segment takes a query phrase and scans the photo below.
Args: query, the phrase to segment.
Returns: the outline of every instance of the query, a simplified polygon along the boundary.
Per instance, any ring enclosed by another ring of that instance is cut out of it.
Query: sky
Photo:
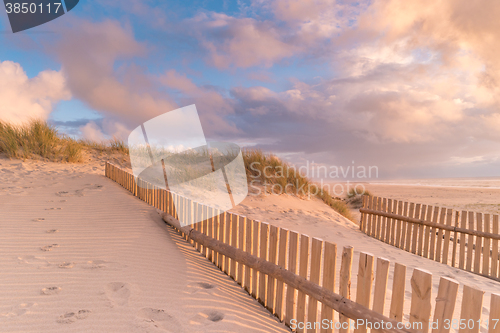
[[[378,167],[378,178],[486,177],[500,176],[500,57],[500,2],[471,0],[378,0],[362,1],[308,0],[185,1],[118,0],[82,0],[71,12],[43,25],[15,34],[11,32],[6,13],[0,7],[0,120],[20,123],[36,116],[57,125],[61,132],[77,137],[98,140],[114,137],[126,140],[132,130],[150,118],[195,103],[208,141],[228,141],[274,153],[293,164],[333,167]]]

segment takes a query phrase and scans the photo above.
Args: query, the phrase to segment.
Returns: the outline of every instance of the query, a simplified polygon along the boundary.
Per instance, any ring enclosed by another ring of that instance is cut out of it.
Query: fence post
[[[293,231],[289,231],[288,262],[288,270],[296,274],[297,272],[298,245],[298,234]],[[296,290],[287,285],[286,296],[285,321],[289,326],[291,320],[295,318],[296,308]]]
[[[470,333],[478,333],[480,329],[480,325],[478,323],[480,320],[481,316],[484,293],[483,291],[464,285],[463,292],[461,312],[460,319],[466,322],[465,328],[460,327],[459,332]]]
[[[389,318],[401,322],[403,317],[403,311],[405,294],[406,274],[406,266],[398,263],[395,263],[393,279],[392,295],[390,309]]]
[[[390,261],[384,258],[377,258],[377,261],[375,277],[375,283],[372,309],[378,313],[383,314],[384,312],[385,303],[389,271]]]
[[[288,233],[287,229],[280,228],[279,239],[279,248],[278,261],[278,265],[286,269],[286,261]],[[277,281],[276,292],[276,297],[275,314],[280,320],[284,320],[284,314],[283,310],[284,300],[284,283],[281,281]]]
[[[450,231],[447,229],[444,233],[443,255],[442,259],[442,263],[448,265],[449,252],[450,238]],[[452,209],[447,209],[446,216],[446,225],[451,226],[453,217],[453,213]]]
[[[359,259],[359,263],[357,279],[356,296],[356,303],[360,304],[370,309],[372,287],[373,283],[374,270],[374,266],[373,255],[364,252],[360,252]],[[355,333],[365,333],[367,330],[366,325],[362,325],[354,330]]]
[[[335,283],[336,259],[337,255],[337,245],[325,241],[324,257],[323,274],[323,288],[324,288],[333,292],[334,291]],[[326,319],[330,323],[329,328],[322,328],[321,333],[329,333],[333,332],[333,309],[329,307],[322,303],[321,314],[322,318],[322,322]]]
[[[350,291],[351,281],[352,262],[353,256],[353,247],[347,246],[343,248],[340,276],[339,294],[347,299],[351,299]],[[349,318],[339,313],[339,321],[341,324],[341,328],[339,329],[339,333],[349,333]],[[347,323],[347,328],[343,327],[343,323]]]
[[[459,284],[457,281],[446,277],[441,277],[440,280],[433,320],[436,326],[432,330],[433,333],[448,333],[452,325],[445,325],[445,320],[449,320],[450,324],[453,317]]]
[[[420,225],[419,224],[415,224],[411,223],[413,224],[412,231],[413,232],[412,236],[411,253],[416,254],[417,254],[417,246],[419,229]],[[414,218],[419,219],[420,219],[421,208],[421,204],[416,204],[414,216]]]
[[[309,266],[309,236],[302,234],[300,236],[299,274],[302,277],[307,279],[307,275]],[[305,322],[306,306],[306,294],[300,290],[298,291],[297,310],[297,322]],[[297,332],[303,332],[303,329],[297,329]]]
[[[272,224],[269,228],[269,236],[268,257],[268,261],[274,264],[277,264],[278,237],[278,228]],[[267,287],[266,308],[272,313],[274,313],[275,288],[275,279],[269,276],[267,278]]]
[[[314,237],[312,240],[311,251],[310,276],[310,281],[320,286],[320,278],[322,253],[323,241]],[[307,320],[312,323],[316,323],[318,313],[317,309],[318,301],[309,296],[308,313]],[[312,330],[307,330],[312,332],[316,332],[317,330],[313,328]]]
[[[476,235],[475,240],[476,240],[475,245],[475,249],[474,268],[474,272],[479,274],[481,269],[481,265],[482,243],[482,237]],[[482,213],[477,213],[476,216],[476,230],[478,231],[482,231],[483,229],[483,222]]]
[[[260,250],[259,257],[265,261],[267,257],[268,247],[268,234],[269,224],[261,221],[260,226]],[[266,275],[259,272],[259,287],[258,300],[261,304],[265,305],[266,293]]]
[[[498,272],[499,254],[499,250],[498,241],[497,239],[493,239],[492,244],[492,260],[491,269],[492,271],[491,276],[496,278],[500,277]],[[499,232],[499,216],[494,214],[493,219],[493,233],[498,234]]]
[[[454,267],[456,267],[457,246],[458,240],[458,234],[456,230],[455,231],[453,236],[453,240],[452,259],[451,266]],[[455,216],[455,224],[454,222],[455,228],[457,228],[459,227],[459,223],[460,215],[458,211],[456,211]]]
[[[482,274],[487,276],[491,276],[489,271],[490,267],[490,259],[491,243],[491,239],[485,236],[484,240],[483,253],[482,252],[483,257],[483,261]],[[485,214],[484,217],[484,231],[488,233],[491,233],[490,222],[490,214]]]
[[[490,306],[489,318],[488,327],[488,333],[500,333],[500,295],[498,294],[493,294],[491,295]]]
[[[472,271],[473,255],[474,240],[474,236],[469,234],[467,238],[468,243],[467,252],[467,257],[466,270],[468,271]],[[472,212],[468,212],[468,220],[469,230],[474,230],[474,213]]]
[[[432,275],[432,274],[426,271],[418,269],[414,269],[411,281],[412,294],[411,297],[410,320],[411,323],[422,323],[417,328],[413,327],[414,329],[421,330],[425,333],[427,333],[429,329],[429,324],[431,313]]]
[[[258,256],[260,252],[259,245],[259,237],[260,233],[259,228],[260,224],[257,220],[252,220],[252,255],[257,256]],[[252,296],[257,299],[258,295],[258,273],[255,269],[252,272]]]

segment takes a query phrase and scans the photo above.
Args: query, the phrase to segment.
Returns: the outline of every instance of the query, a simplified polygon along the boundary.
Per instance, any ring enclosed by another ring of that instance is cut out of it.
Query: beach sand
[[[382,184],[365,184],[366,189],[376,196],[435,206],[451,208],[458,210],[463,210],[494,214],[500,214],[500,188],[476,187],[441,186],[404,184],[406,185],[392,184]]]
[[[154,208],[134,197],[117,184],[104,177],[104,162],[85,164],[60,164],[36,161],[20,161],[1,158],[0,166],[0,332],[176,332],[287,332],[288,330],[232,280],[214,266],[160,219]]]
[[[2,332],[274,332],[288,331],[234,282],[203,257],[160,220],[154,209],[103,176],[104,161],[85,164],[64,164],[0,159],[0,295],[0,326]],[[351,299],[356,299],[357,262],[360,251],[389,259],[391,263],[385,314],[388,315],[392,284],[392,273],[395,261],[408,266],[404,322],[408,320],[411,292],[409,280],[415,268],[425,269],[433,274],[432,306],[441,276],[456,279],[461,285],[454,318],[459,317],[463,284],[486,291],[482,314],[488,315],[490,293],[500,291],[500,283],[492,280],[417,256],[376,240],[360,232],[357,225],[341,216],[318,199],[305,200],[289,195],[249,196],[232,212],[338,244],[337,277],[340,266],[340,255],[344,246],[354,246],[354,260]],[[410,189],[401,194],[401,199],[433,204],[434,197],[418,196]],[[387,192],[374,192],[379,195],[396,198],[400,194],[387,188]]]

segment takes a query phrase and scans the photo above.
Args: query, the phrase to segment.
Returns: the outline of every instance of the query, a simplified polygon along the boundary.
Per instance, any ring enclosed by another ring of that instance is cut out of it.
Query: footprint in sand
[[[155,327],[160,327],[164,329],[168,332],[172,332],[179,333],[184,332],[183,328],[176,318],[166,312],[162,309],[146,308],[142,308],[138,313],[138,318],[143,320],[151,325]]]
[[[68,312],[58,317],[57,322],[63,324],[70,324],[78,320],[84,319],[88,317],[92,311],[83,309],[84,310],[80,310],[77,312]]]
[[[59,231],[56,229],[49,229],[51,230],[47,230],[46,233],[56,233]]]
[[[128,304],[128,302],[130,295],[130,290],[128,284],[120,282],[112,282],[107,285],[105,289],[106,295],[111,302],[116,305],[121,306]]]
[[[198,282],[190,284],[189,283],[188,287],[193,294],[200,292],[208,292],[210,295],[216,288],[217,290],[217,286],[213,284],[205,282]]]
[[[225,316],[222,312],[215,310],[209,310],[206,312],[201,312],[196,315],[189,320],[191,323],[195,323],[201,326],[205,326],[211,324],[208,322],[218,322],[223,320]]]
[[[94,260],[92,261],[87,261],[82,267],[82,268],[87,269],[100,269],[108,267],[105,265],[107,262],[103,260]]]
[[[53,244],[51,245],[47,245],[40,248],[43,251],[50,251],[54,248],[56,248],[60,246],[57,244]]]
[[[69,269],[74,267],[74,263],[70,262],[64,262],[58,265],[59,268]]]
[[[38,268],[46,268],[50,266],[50,264],[46,259],[42,257],[30,256],[25,256],[21,257],[17,257],[19,263],[24,264],[34,265],[38,265],[37,269]]]
[[[0,317],[11,317],[20,316],[28,312],[31,307],[38,305],[35,303],[23,303],[12,307],[6,311],[0,313]]]
[[[54,287],[50,287],[44,288],[41,290],[41,294],[46,295],[51,295],[58,294],[61,290],[61,288],[56,286],[52,286]]]

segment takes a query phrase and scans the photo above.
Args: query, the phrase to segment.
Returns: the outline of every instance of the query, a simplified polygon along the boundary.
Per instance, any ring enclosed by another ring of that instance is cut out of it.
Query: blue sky
[[[24,32],[11,34],[6,13],[0,10],[0,97],[4,102],[0,109],[0,119],[16,122],[35,116],[50,120],[68,134],[98,140],[115,136],[125,140],[132,129],[148,119],[183,106],[196,103],[206,136],[210,139],[231,141],[276,153],[298,165],[308,161],[326,165],[377,165],[383,178],[499,176],[500,172],[500,109],[498,99],[500,72],[497,56],[500,47],[487,42],[490,37],[499,35],[500,28],[495,15],[500,13],[500,5],[488,2],[487,8],[471,5],[465,10],[462,1],[404,1],[262,0],[234,1],[167,1],[111,0],[106,2],[82,1],[69,13],[55,20]]]

